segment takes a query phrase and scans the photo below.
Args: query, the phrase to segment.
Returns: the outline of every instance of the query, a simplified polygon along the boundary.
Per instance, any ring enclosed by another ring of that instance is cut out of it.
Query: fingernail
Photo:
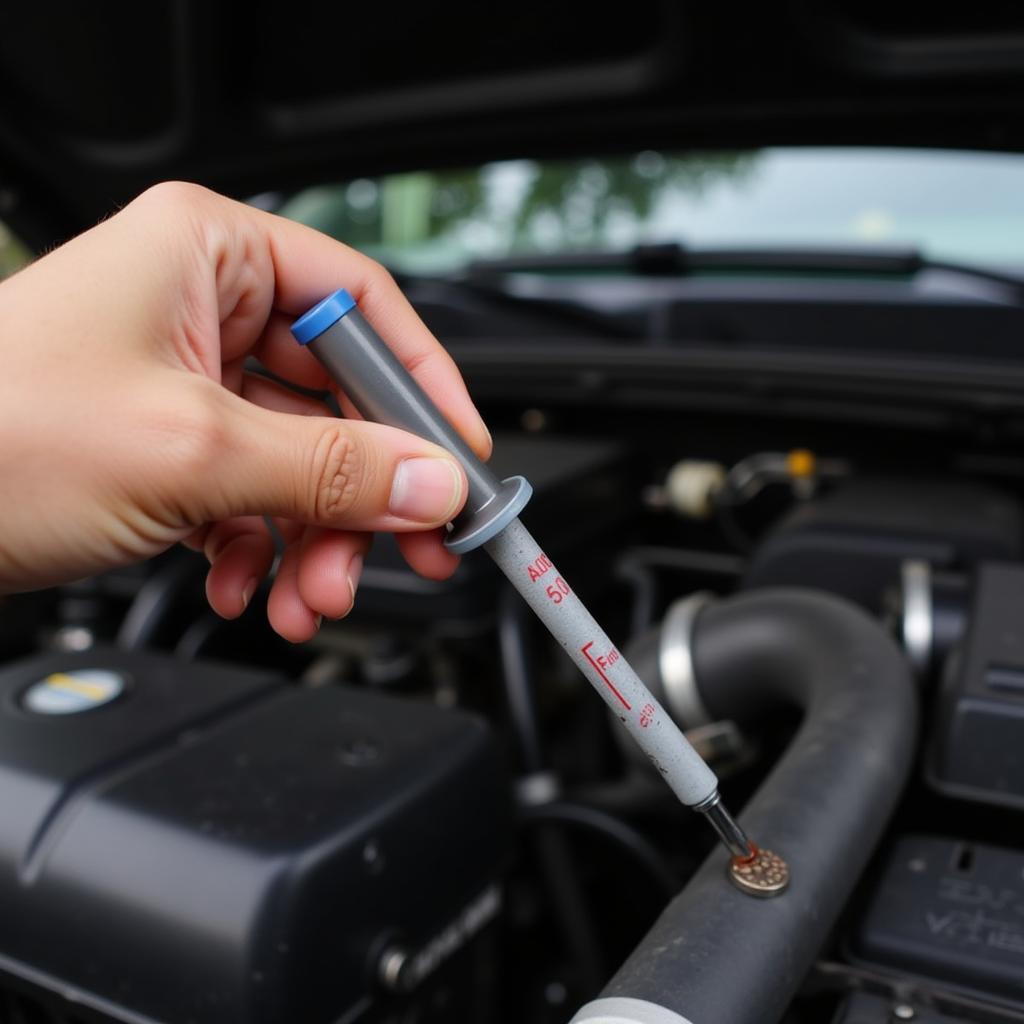
[[[454,462],[445,458],[419,457],[402,460],[395,474],[388,510],[395,516],[421,523],[446,522],[453,516],[462,498],[462,477]]]
[[[493,450],[493,438],[491,433],[481,419],[482,426],[485,433],[487,437],[490,449]]]
[[[348,570],[347,577],[353,604],[355,603],[356,593],[363,567],[364,559],[361,554],[357,554],[351,559]]]
[[[255,577],[248,581],[243,590],[242,595],[243,610],[247,608],[258,586],[258,581]]]

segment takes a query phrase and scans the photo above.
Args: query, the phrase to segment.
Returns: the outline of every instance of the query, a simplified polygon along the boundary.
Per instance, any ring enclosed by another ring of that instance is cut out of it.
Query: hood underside
[[[0,214],[40,244],[85,226],[159,179],[186,177],[238,196],[369,174],[524,156],[581,156],[652,147],[697,148],[838,143],[1024,150],[1024,11],[1016,4],[981,2],[955,14],[877,2],[732,6],[645,0],[611,8],[523,0],[507,7],[464,2],[437,5],[328,6],[301,0],[290,3],[208,4],[180,2],[86,5],[36,3],[7,10],[0,39]]]

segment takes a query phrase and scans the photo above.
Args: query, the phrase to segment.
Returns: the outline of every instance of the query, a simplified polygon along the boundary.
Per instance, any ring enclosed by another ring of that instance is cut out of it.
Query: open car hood
[[[877,3],[728,6],[647,0],[607,8],[522,0],[513,5],[323,5],[306,0],[242,5],[168,1],[112,5],[24,4],[6,10],[0,41],[0,175],[0,213],[40,244],[87,225],[156,180],[185,177],[237,195],[399,170],[526,156],[567,156],[652,147],[736,148],[770,144],[866,144],[1024,149],[1024,11],[1019,5],[976,2],[957,14]]]

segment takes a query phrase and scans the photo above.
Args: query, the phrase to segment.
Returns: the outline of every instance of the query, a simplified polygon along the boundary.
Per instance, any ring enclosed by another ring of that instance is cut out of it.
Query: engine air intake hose
[[[786,858],[792,875],[789,890],[775,899],[759,900],[739,892],[726,878],[726,854],[716,849],[662,915],[592,1006],[647,1006],[655,1019],[676,1020],[675,1014],[694,1024],[772,1024],[780,1019],[834,925],[894,809],[910,770],[915,747],[918,708],[907,662],[881,626],[853,604],[823,593],[794,589],[753,591],[701,610],[694,626],[692,649],[694,672],[701,698],[713,717],[750,720],[769,707],[790,704],[803,709],[803,720],[792,743],[739,817],[749,835]],[[657,679],[656,645],[639,643],[631,659],[643,679]]]

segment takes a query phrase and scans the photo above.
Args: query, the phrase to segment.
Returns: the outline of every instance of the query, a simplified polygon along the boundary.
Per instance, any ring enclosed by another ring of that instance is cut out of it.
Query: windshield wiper
[[[959,262],[931,259],[913,247],[849,247],[693,248],[674,243],[642,245],[620,251],[570,252],[516,256],[475,261],[467,266],[465,274],[469,280],[480,280],[513,273],[619,273],[628,275],[673,277],[706,272],[757,272],[816,273],[910,277],[927,270],[940,270],[972,277],[1012,289],[1017,303],[1024,303],[1024,276]]]

